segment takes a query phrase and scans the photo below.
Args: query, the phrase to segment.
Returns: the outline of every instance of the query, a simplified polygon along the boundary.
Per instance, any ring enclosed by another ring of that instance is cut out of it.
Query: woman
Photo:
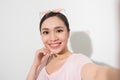
[[[85,56],[81,54],[75,54],[70,51],[67,47],[67,44],[70,33],[69,24],[67,19],[62,13],[58,12],[50,12],[46,14],[45,14],[41,20],[40,25],[40,32],[42,37],[42,41],[43,41],[45,47],[36,51],[36,53],[35,58],[29,73],[28,72],[27,80],[107,80],[107,76],[106,78],[108,68],[106,67],[102,67],[95,64]],[[102,74],[102,75],[99,74],[103,73]]]

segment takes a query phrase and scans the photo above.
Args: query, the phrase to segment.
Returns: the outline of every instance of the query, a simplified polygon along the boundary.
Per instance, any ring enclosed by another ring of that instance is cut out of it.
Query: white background
[[[113,67],[118,67],[119,40],[119,20],[118,5],[119,0],[0,0],[0,80],[25,80],[25,78],[29,70],[33,60],[35,51],[43,46],[40,36],[39,29],[40,14],[39,16],[40,11],[56,9],[56,8],[60,8],[65,9],[65,14],[68,18],[70,23],[71,33],[71,37],[68,46],[72,52],[81,52],[86,55],[90,58],[97,63],[103,65],[101,64],[109,65]]]

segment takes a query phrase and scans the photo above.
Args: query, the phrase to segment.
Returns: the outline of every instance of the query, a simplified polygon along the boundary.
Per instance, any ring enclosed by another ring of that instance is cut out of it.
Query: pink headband
[[[64,10],[65,9],[58,8],[57,9],[49,10],[44,11],[40,12],[40,15],[44,15],[50,12],[51,11],[56,12],[60,12]]]

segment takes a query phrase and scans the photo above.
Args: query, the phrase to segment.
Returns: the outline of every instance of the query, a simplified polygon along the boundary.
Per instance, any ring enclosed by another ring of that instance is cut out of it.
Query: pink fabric
[[[37,80],[82,80],[81,77],[81,71],[83,66],[88,63],[92,63],[90,59],[87,57],[81,54],[71,54],[73,55],[69,56],[67,60],[61,68],[55,72],[50,74],[50,75],[47,73],[45,67],[43,67],[43,68],[40,72],[38,76]]]

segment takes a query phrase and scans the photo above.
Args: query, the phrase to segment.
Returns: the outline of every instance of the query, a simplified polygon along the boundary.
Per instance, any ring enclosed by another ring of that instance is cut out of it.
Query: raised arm
[[[82,76],[83,80],[120,80],[120,69],[113,68],[108,66],[102,66],[94,64],[86,64],[83,68],[82,72]]]
[[[28,74],[26,78],[26,80],[36,80],[38,75],[39,66],[43,64],[47,61],[48,58],[51,54],[49,50],[45,48],[43,48],[38,50],[37,49],[33,63]]]

